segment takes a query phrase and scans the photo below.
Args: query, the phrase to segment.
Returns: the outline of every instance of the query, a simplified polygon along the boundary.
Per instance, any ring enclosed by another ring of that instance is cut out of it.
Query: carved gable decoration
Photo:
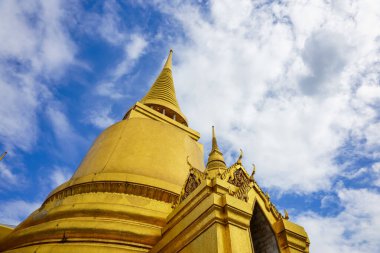
[[[181,201],[182,201],[187,198],[189,194],[195,190],[201,182],[200,182],[199,178],[198,180],[194,174],[190,174],[187,180],[186,184],[184,188],[183,195],[181,195]]]
[[[239,164],[236,163],[228,169],[222,176],[221,174],[221,179],[222,179],[238,187],[240,187],[246,184],[250,184],[249,183],[251,180],[249,176],[243,167]]]
[[[182,189],[181,194],[178,200],[174,205],[175,206],[184,200],[200,185],[202,181],[206,179],[206,177],[205,173],[202,172],[195,168],[191,168],[189,171],[189,175],[183,188]]]
[[[231,166],[228,170],[223,173],[220,177],[222,180],[226,181],[231,184],[239,188],[236,192],[232,193],[233,196],[237,197],[237,198],[247,202],[248,200],[248,193],[252,188],[254,180],[253,179],[253,175],[250,177],[245,170],[241,163],[235,163],[235,164]]]
[[[238,187],[240,187],[244,185],[245,184],[250,182],[249,176],[247,176],[245,172],[244,172],[242,168],[241,168],[237,170],[233,173],[233,176],[229,178],[228,182]]]

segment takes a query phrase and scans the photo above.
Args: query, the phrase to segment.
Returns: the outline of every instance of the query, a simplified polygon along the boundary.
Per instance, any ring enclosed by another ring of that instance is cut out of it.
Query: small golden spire
[[[183,124],[188,125],[186,118],[181,111],[179,105],[177,101],[172,73],[172,58],[173,50],[170,50],[168,57],[165,63],[161,72],[153,84],[148,92],[143,98],[140,102],[159,111],[165,115]]]
[[[3,158],[7,155],[7,152],[4,152],[0,157],[0,161],[4,159]]]
[[[216,138],[214,126],[212,126],[212,149],[209,155],[207,166],[207,168],[208,170],[213,169],[222,169],[227,169],[222,152],[219,149]]]
[[[216,138],[215,133],[215,129],[213,125],[212,128],[212,151],[214,150],[218,150],[219,152],[219,148],[218,147]]]

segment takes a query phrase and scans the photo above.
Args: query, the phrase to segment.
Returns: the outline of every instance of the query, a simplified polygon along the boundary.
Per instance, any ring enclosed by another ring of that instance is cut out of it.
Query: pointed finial
[[[3,158],[7,155],[7,152],[4,152],[0,157],[0,161],[4,159]]]
[[[174,50],[170,49],[168,57],[164,66],[164,68],[167,68],[171,70],[172,68],[172,57],[173,51]]]
[[[216,127],[212,126],[212,151],[215,150],[219,150],[217,143],[215,132],[215,128]]]
[[[256,171],[256,167],[254,163],[252,163],[252,168],[253,166],[252,171],[250,178],[253,180],[254,180],[254,176]]]
[[[240,154],[238,159],[236,163],[238,164],[242,164],[242,162],[243,152],[241,148],[240,150]]]
[[[286,209],[284,209],[284,219],[288,220],[289,219],[289,215]]]

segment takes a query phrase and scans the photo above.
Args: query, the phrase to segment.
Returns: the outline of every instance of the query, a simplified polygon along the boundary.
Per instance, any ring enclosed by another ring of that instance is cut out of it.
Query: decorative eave
[[[188,162],[189,166],[189,173],[177,202],[173,205],[175,206],[179,204],[183,201],[203,182],[214,180],[220,180],[225,182],[230,185],[228,189],[228,194],[246,202],[248,202],[248,192],[254,188],[255,182],[253,174],[250,176],[242,165],[238,163],[234,164],[223,173],[215,174],[209,174],[207,170],[203,172],[195,168]]]
[[[214,222],[225,224],[223,228],[229,224],[234,224],[234,227],[240,227],[244,231],[249,231],[246,227],[252,217],[254,207],[259,206],[270,225],[273,231],[279,251],[281,253],[288,253],[297,252],[308,253],[310,241],[304,228],[290,221],[286,210],[283,216],[272,203],[268,193],[264,193],[255,180],[254,177],[256,169],[253,165],[253,173],[249,175],[242,164],[242,151],[238,160],[223,173],[218,174],[205,172],[200,171],[188,162],[189,168],[189,173],[178,199],[173,205],[173,211],[167,218],[167,225],[163,230],[163,239],[152,250],[153,253],[158,252],[176,252],[176,250],[171,248],[180,245],[175,243],[177,238],[186,238],[188,239],[178,239],[192,241],[198,234],[192,231],[206,230]],[[182,231],[183,228],[189,226],[188,230]],[[181,237],[178,237],[178,233],[182,233]],[[196,226],[196,229],[189,228]]]
[[[254,191],[256,196],[260,198],[260,202],[264,204],[265,209],[275,220],[279,220],[283,219],[288,220],[289,216],[286,210],[284,211],[284,215],[280,213],[270,199],[269,193],[265,193],[258,184],[254,178],[257,169],[253,163],[253,172],[249,175],[241,162],[243,153],[242,151],[237,161],[232,165],[223,173],[218,174],[210,173],[206,170],[203,172],[192,166],[188,160],[189,170],[189,174],[182,188],[180,196],[174,204],[173,202],[173,207],[177,206],[182,202],[200,185],[204,182],[206,183],[215,180],[221,181],[227,183],[228,187],[228,194],[243,201],[248,202],[249,200],[249,191]]]

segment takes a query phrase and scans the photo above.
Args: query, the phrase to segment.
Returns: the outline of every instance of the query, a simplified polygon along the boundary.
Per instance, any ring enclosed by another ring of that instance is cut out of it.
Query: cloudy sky
[[[288,209],[291,219],[305,226],[311,240],[311,252],[380,252],[380,235],[373,230],[380,226],[380,4],[378,0],[278,0],[152,1],[32,1],[0,0],[0,150],[10,152],[0,164],[0,223],[17,224],[40,205],[49,192],[71,176],[97,135],[106,127],[120,120],[128,109],[145,94],[161,69],[170,48],[174,50],[174,76],[178,100],[192,128],[199,131],[206,151],[210,148],[211,125],[215,125],[220,146],[229,164],[235,161],[240,147],[244,150],[244,164],[249,171],[252,163],[256,163],[256,180],[269,193],[279,210]]]

